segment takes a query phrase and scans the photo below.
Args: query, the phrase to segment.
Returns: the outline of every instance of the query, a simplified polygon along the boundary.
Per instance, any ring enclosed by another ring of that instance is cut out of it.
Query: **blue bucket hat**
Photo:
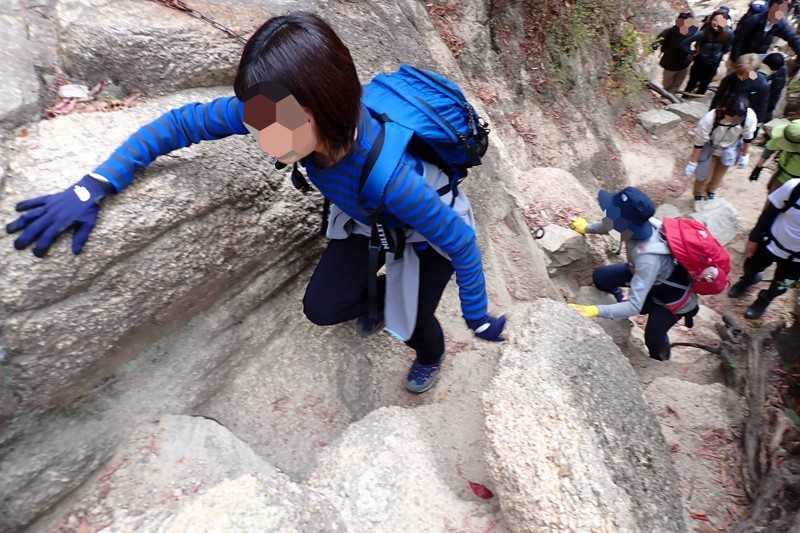
[[[600,189],[598,196],[598,201],[601,207],[606,213],[606,218],[612,221],[613,229],[621,233],[623,239],[630,238],[643,241],[651,236],[653,229],[649,220],[655,213],[655,205],[646,193],[634,187],[627,187],[621,191],[615,194]]]

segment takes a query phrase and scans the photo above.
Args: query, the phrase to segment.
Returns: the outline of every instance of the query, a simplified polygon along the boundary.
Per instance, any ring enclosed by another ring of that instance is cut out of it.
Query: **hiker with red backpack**
[[[793,178],[786,182],[769,195],[767,204],[750,234],[745,249],[745,259],[742,277],[731,288],[728,293],[729,298],[741,298],[749,287],[761,281],[763,271],[773,264],[777,265],[769,287],[759,292],[757,298],[745,311],[744,316],[749,319],[759,319],[773,300],[797,284],[800,279],[800,178]]]
[[[583,217],[572,219],[570,227],[581,234],[607,234],[613,230],[617,231],[625,243],[628,263],[597,267],[593,273],[593,281],[598,290],[612,294],[618,302],[604,305],[569,304],[585,316],[618,320],[639,314],[649,315],[645,331],[645,343],[651,358],[662,361],[668,361],[671,355],[668,331],[683,317],[688,327],[692,327],[692,319],[699,310],[698,294],[714,294],[724,290],[730,268],[730,261],[726,251],[701,223],[687,219],[665,219],[663,223],[654,217],[655,205],[646,193],[634,187],[628,187],[615,194],[601,190],[597,199],[606,215],[602,221],[591,224]],[[622,287],[630,287],[627,297],[623,293]]]
[[[6,227],[9,233],[22,232],[13,245],[19,250],[34,244],[33,254],[42,258],[58,235],[75,227],[72,252],[79,255],[95,224],[102,199],[131,185],[135,173],[159,156],[194,143],[250,133],[280,167],[293,165],[292,180],[298,188],[309,188],[296,164],[304,166],[310,181],[330,203],[326,229],[330,241],[312,275],[303,300],[305,315],[316,325],[332,325],[356,319],[356,330],[365,337],[387,328],[417,353],[406,379],[406,389],[417,394],[433,387],[445,356],[444,333],[434,313],[446,285],[455,271],[464,321],[478,338],[500,343],[506,319],[489,314],[486,286],[469,200],[457,183],[485,152],[488,130],[455,84],[430,72],[405,67],[362,88],[349,50],[326,22],[312,13],[298,12],[270,19],[252,35],[243,51],[234,83],[235,96],[217,98],[209,103],[195,103],[173,110],[138,130],[100,166],[63,192],[20,202],[16,209],[25,213]],[[386,264],[386,276],[377,276],[379,267]]]

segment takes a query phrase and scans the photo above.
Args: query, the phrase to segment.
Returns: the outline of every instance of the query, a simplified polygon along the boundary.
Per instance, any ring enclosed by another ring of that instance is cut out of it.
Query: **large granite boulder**
[[[59,526],[62,530],[99,529],[111,524],[120,531],[272,531],[292,529],[298,531],[326,531],[344,527],[337,512],[320,494],[296,484],[275,469],[218,422],[200,417],[166,415],[157,422],[144,423],[135,430],[126,444],[87,486],[82,498],[61,518]]]
[[[576,532],[596,531],[681,532],[686,530],[671,460],[658,421],[643,401],[641,387],[627,360],[597,325],[560,303],[541,299],[514,318],[518,326],[508,343],[490,388],[485,393],[487,460],[506,520],[513,531],[543,531]]]
[[[741,229],[741,225],[738,214],[736,210],[731,203],[723,198],[718,198],[710,202],[703,202],[706,204],[701,211],[690,213],[687,217],[703,223],[723,246],[729,244],[736,236]]]
[[[5,320],[1,341],[8,356],[6,373],[20,408],[49,405],[82,395],[95,377],[103,375],[151,339],[210,305],[219,294],[257,266],[263,270],[305,253],[319,230],[319,197],[300,195],[274,167],[252,139],[241,137],[193,146],[158,160],[125,192],[105,201],[98,224],[81,256],[69,253],[69,239],[61,237],[43,261],[13,248],[7,235],[1,248],[0,315]],[[0,213],[2,220],[13,220],[15,201],[60,190],[100,163],[134,129],[171,108],[192,101],[204,101],[228,92],[224,90],[197,90],[160,99],[119,113],[74,115],[36,124],[28,136],[9,143],[11,155]],[[296,274],[305,263],[301,261],[293,267],[275,272],[276,287]]]
[[[349,531],[369,531],[382,532],[411,531],[443,532],[461,529],[470,523],[470,529],[486,530],[499,521],[498,509],[494,501],[460,497],[444,482],[440,466],[435,453],[433,433],[437,430],[422,411],[391,407],[378,409],[360,421],[351,425],[343,436],[321,454],[319,465],[309,478],[309,485],[327,497],[339,511]]]
[[[0,44],[0,75],[3,96],[0,100],[0,125],[17,125],[35,116],[39,97],[39,81],[36,73],[26,24],[27,8],[18,0],[5,0],[0,6],[0,20],[3,26],[5,36]]]
[[[244,44],[205,21],[165,6],[162,2],[123,0],[108,2],[101,0],[58,0],[57,11],[60,28],[60,50],[67,74],[91,84],[108,78],[129,91],[142,91],[157,94],[194,87],[205,87],[232,83]],[[420,36],[421,24],[427,17],[423,5],[406,1],[396,11],[403,11],[404,17],[369,3],[350,3],[344,11],[338,6],[312,0],[282,0],[265,3],[260,0],[199,0],[190,3],[191,8],[226,27],[243,38],[248,38],[270,17],[301,10],[314,12],[326,19],[348,45],[363,77],[371,76],[382,70],[396,67],[399,60],[419,64],[430,64],[430,56],[424,52],[424,43]],[[391,33],[391,46],[374,45]]]

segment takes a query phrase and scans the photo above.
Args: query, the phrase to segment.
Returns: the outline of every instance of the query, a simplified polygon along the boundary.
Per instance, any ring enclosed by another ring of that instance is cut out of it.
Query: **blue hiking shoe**
[[[413,393],[422,393],[430,389],[434,385],[437,380],[439,372],[445,356],[443,354],[437,362],[431,365],[424,365],[420,364],[415,361],[412,365],[407,376],[406,389]]]
[[[358,317],[356,321],[356,331],[359,336],[364,337],[370,337],[379,333],[384,329],[385,323],[383,313],[380,313],[377,319],[371,320],[368,314],[365,314]]]

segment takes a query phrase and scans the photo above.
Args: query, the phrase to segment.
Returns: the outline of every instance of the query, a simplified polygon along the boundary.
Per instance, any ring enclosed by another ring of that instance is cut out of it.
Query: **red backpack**
[[[692,290],[698,294],[703,295],[719,294],[725,290],[729,283],[728,279],[731,269],[731,263],[729,254],[706,226],[696,220],[684,218],[663,218],[663,233],[670,251],[674,257],[688,272],[693,281]]]

